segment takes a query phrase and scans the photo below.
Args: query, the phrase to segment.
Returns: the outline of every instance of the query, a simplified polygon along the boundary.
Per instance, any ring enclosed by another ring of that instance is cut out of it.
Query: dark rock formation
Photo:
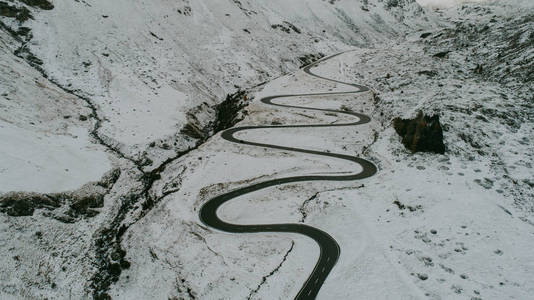
[[[433,33],[427,32],[422,34],[421,33],[420,38],[424,39],[431,35]]]
[[[10,5],[6,2],[0,1],[0,16],[17,19],[19,22],[23,22],[28,20],[29,19],[33,18],[30,12],[27,8],[23,7],[18,7]]]
[[[300,68],[301,68],[310,64],[326,56],[322,53],[317,53],[319,54],[307,54],[300,57],[298,59],[300,62],[301,63]]]
[[[181,130],[180,132],[192,138],[197,139],[205,139],[207,134],[200,128],[195,124],[191,123],[187,123]]]
[[[57,208],[61,206],[61,199],[52,195],[41,194],[35,193],[24,193],[9,193],[0,197],[0,210],[11,216],[29,216],[33,215],[34,210],[38,208],[44,208],[53,209]]]
[[[242,119],[242,115],[241,117],[240,114],[241,109],[245,107],[251,99],[247,100],[245,91],[239,91],[235,93],[227,95],[226,99],[222,102],[216,106],[216,118],[214,126],[214,131],[215,133],[226,129],[231,127]]]
[[[434,57],[441,58],[446,58],[451,51],[441,51],[443,52],[439,52],[433,55]]]
[[[19,0],[29,6],[36,7],[45,10],[52,10],[54,7],[52,3],[47,0]]]
[[[402,142],[405,147],[413,153],[416,152],[431,152],[443,154],[445,151],[445,147],[443,141],[443,132],[440,124],[438,115],[428,116],[425,115],[420,111],[415,119],[407,119],[395,118],[393,121],[393,126],[398,134],[402,137]]]
[[[0,196],[0,211],[14,217],[28,216],[32,216],[36,209],[44,209],[50,211],[57,209],[64,205],[68,206],[63,213],[53,214],[46,214],[60,221],[68,223],[73,223],[83,216],[92,217],[99,213],[93,209],[103,207],[104,197],[111,189],[120,176],[120,169],[114,169],[105,174],[100,181],[88,183],[76,191],[57,193],[14,192],[7,193]]]

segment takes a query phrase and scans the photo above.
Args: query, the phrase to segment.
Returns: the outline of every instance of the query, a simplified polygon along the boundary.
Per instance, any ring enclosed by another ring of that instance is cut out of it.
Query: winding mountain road
[[[298,97],[307,96],[320,96],[354,94],[368,91],[368,88],[360,85],[343,82],[323,77],[311,72],[311,68],[324,61],[342,54],[341,53],[322,59],[303,68],[304,72],[317,78],[355,87],[356,91],[279,95],[262,98],[261,102],[266,104],[280,107],[328,112],[349,115],[356,117],[357,121],[347,123],[327,124],[295,125],[265,126],[248,126],[232,128],[224,131],[221,136],[226,140],[231,142],[253,146],[276,149],[341,159],[361,166],[362,170],[358,173],[347,175],[324,176],[320,175],[308,175],[279,178],[261,182],[233,190],[215,197],[206,202],[200,209],[200,219],[206,225],[222,231],[233,233],[283,232],[302,234],[316,241],[320,248],[320,255],[314,269],[294,299],[315,299],[322,285],[339,258],[340,252],[339,244],[328,233],[308,225],[291,223],[283,224],[270,224],[244,225],[227,223],[218,217],[217,210],[223,204],[239,196],[270,187],[283,184],[307,181],[346,181],[357,180],[369,177],[375,174],[377,170],[374,164],[364,159],[344,154],[340,154],[310,150],[241,140],[235,137],[236,133],[243,131],[271,128],[275,129],[288,128],[306,128],[355,126],[368,123],[371,119],[363,114],[353,112],[329,109],[323,109],[281,104],[272,101],[278,98]]]

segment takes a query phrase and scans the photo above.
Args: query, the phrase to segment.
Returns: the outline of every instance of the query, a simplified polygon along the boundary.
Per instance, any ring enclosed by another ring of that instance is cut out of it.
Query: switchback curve
[[[244,225],[227,223],[218,217],[217,210],[223,204],[239,196],[277,185],[307,181],[344,181],[357,180],[369,177],[375,174],[377,170],[375,165],[364,159],[348,155],[275,145],[242,140],[235,137],[236,133],[243,131],[272,128],[304,128],[354,126],[370,122],[370,117],[360,113],[346,111],[305,107],[274,103],[273,99],[282,98],[308,96],[319,96],[353,94],[368,91],[368,88],[360,85],[343,82],[323,77],[312,73],[310,69],[323,61],[343,54],[341,53],[322,59],[303,68],[304,72],[317,78],[355,87],[357,91],[301,94],[292,94],[263,97],[260,102],[280,107],[329,112],[354,116],[359,120],[355,122],[332,124],[291,125],[269,126],[248,126],[231,128],[222,132],[221,137],[230,142],[248,145],[282,150],[329,157],[345,160],[360,165],[362,169],[358,174],[326,176],[320,175],[308,175],[288,177],[269,180],[242,187],[217,196],[206,202],[200,209],[200,220],[206,225],[225,232],[236,233],[283,232],[302,234],[316,241],[320,248],[320,255],[314,269],[294,299],[315,299],[323,283],[339,258],[340,252],[339,245],[328,233],[308,225],[291,223],[283,224],[270,224]]]

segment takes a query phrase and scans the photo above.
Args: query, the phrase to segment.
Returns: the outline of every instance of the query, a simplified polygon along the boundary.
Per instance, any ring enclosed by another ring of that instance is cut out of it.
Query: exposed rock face
[[[36,208],[46,208],[53,209],[57,208],[61,206],[61,200],[56,197],[49,196],[36,193],[24,193],[26,192],[16,193],[12,192],[7,194],[0,197],[0,210],[6,213],[11,216],[31,216]]]
[[[49,211],[55,210],[66,204],[66,208],[61,212],[54,214],[49,213],[45,214],[65,223],[73,223],[83,216],[92,217],[99,213],[93,209],[102,207],[104,203],[104,197],[110,190],[118,179],[121,173],[119,169],[114,169],[105,174],[99,182],[91,182],[85,185],[76,191],[57,193],[50,193],[46,194],[31,192],[12,192],[0,195],[0,211],[14,217],[28,216],[32,216],[36,209],[45,209]]]
[[[30,6],[39,8],[45,10],[50,10],[54,8],[53,4],[47,0],[21,0],[21,2],[25,3],[25,4]]]
[[[402,142],[405,147],[413,153],[418,152],[431,152],[443,154],[445,151],[445,147],[443,141],[443,134],[438,115],[428,116],[425,115],[421,112],[413,119],[407,119],[395,118],[393,121],[393,125],[396,131],[402,138]]]
[[[25,7],[21,7],[13,6],[3,1],[0,1],[0,16],[6,17],[9,18],[14,18],[20,22],[22,22],[26,21],[31,18],[33,18],[31,15],[30,11]]]
[[[214,132],[218,132],[231,127],[242,119],[242,116],[240,115],[241,109],[247,105],[246,92],[244,91],[239,91],[235,93],[227,95],[226,99],[222,102],[216,106],[216,118],[214,126]]]
[[[301,64],[300,66],[301,68],[310,64],[324,57],[325,56],[323,53],[319,53],[317,54],[307,54],[302,56],[298,58]]]

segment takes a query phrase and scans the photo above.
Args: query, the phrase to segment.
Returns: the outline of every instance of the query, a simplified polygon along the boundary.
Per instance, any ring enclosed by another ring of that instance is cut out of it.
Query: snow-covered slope
[[[274,110],[256,101],[262,95],[348,89],[344,86],[327,82],[294,71],[312,59],[345,50],[354,50],[315,68],[321,75],[370,86],[375,92],[354,96],[291,99],[303,104],[363,111],[374,121],[354,130],[295,130],[243,134],[243,138],[365,156],[381,167],[377,176],[360,183],[323,183],[281,186],[228,204],[220,210],[223,217],[236,222],[302,222],[324,229],[335,237],[342,247],[341,259],[319,294],[320,298],[372,299],[527,298],[533,293],[532,274],[533,175],[532,131],[532,2],[527,0],[466,4],[446,10],[423,9],[411,0],[344,0],[262,1],[258,0],[54,1],[52,10],[45,0],[0,1],[0,139],[0,230],[0,298],[58,298],[133,299],[292,298],[308,275],[318,254],[315,244],[301,237],[281,234],[231,235],[209,230],[198,220],[198,208],[210,197],[239,186],[277,176],[345,171],[344,163],[226,143],[213,131],[225,116],[216,105],[227,98],[251,105],[240,113],[243,125],[319,122],[338,122],[338,116],[310,112]],[[411,117],[419,110],[441,114],[447,150],[446,155],[407,154],[390,125],[392,117]],[[247,94],[233,94],[243,88]]]
[[[194,146],[198,141],[180,132],[188,122],[208,133],[215,117],[213,106],[238,89],[248,88],[295,69],[313,56],[332,53],[354,46],[369,46],[398,35],[403,35],[407,30],[431,24],[415,1],[329,1],[313,0],[289,2],[285,1],[183,1],[111,1],[55,1],[52,9],[42,10],[43,5],[30,6],[18,1],[7,3],[7,7],[16,8],[31,15],[26,21],[20,22],[11,17],[1,17],[3,38],[7,41],[10,32],[18,40],[9,40],[10,50],[26,60],[51,80],[72,94],[82,97],[97,109],[96,117],[101,120],[96,133],[109,147],[142,164],[148,169],[155,168],[163,161]],[[6,74],[5,82],[13,82],[17,80]],[[88,105],[80,100],[80,106]]]
[[[319,0],[295,1],[149,1],[57,1],[54,9],[39,14],[32,26],[34,36],[28,48],[44,61],[43,67],[49,75],[63,85],[80,92],[97,104],[104,120],[101,133],[113,139],[122,151],[134,157],[139,156],[152,141],[164,140],[171,144],[177,143],[181,151],[190,145],[176,132],[185,125],[187,111],[204,102],[213,105],[240,88],[247,88],[292,70],[300,65],[299,57],[321,53],[328,54],[353,46],[368,46],[402,33],[411,25],[421,25],[423,12],[415,3],[401,1],[395,6],[380,2],[365,5],[358,1],[340,1],[331,3]]]
[[[66,93],[52,84],[37,71],[13,54],[17,42],[3,33],[0,37],[0,137],[0,192],[19,191],[53,192],[74,189],[90,181],[98,180],[111,166],[103,147],[91,143],[89,132],[93,126],[92,122],[88,117],[92,111],[80,103],[78,98]]]
[[[3,227],[2,251],[6,251],[2,265],[2,293],[30,297],[80,297],[104,293],[127,265],[121,245],[122,236],[129,226],[145,216],[161,198],[150,191],[166,166],[212,134],[217,112],[215,105],[239,89],[247,89],[291,71],[315,58],[355,46],[370,46],[432,23],[415,1],[236,1],[72,1],[21,0],[0,3],[1,76],[1,136],[6,142],[1,145],[2,157],[0,192],[13,192],[0,195]],[[107,177],[98,181],[103,174],[113,168],[123,171],[111,190],[101,188]],[[36,260],[46,263],[46,277],[31,275],[44,272]],[[40,192],[45,194],[29,194],[16,192]]]

